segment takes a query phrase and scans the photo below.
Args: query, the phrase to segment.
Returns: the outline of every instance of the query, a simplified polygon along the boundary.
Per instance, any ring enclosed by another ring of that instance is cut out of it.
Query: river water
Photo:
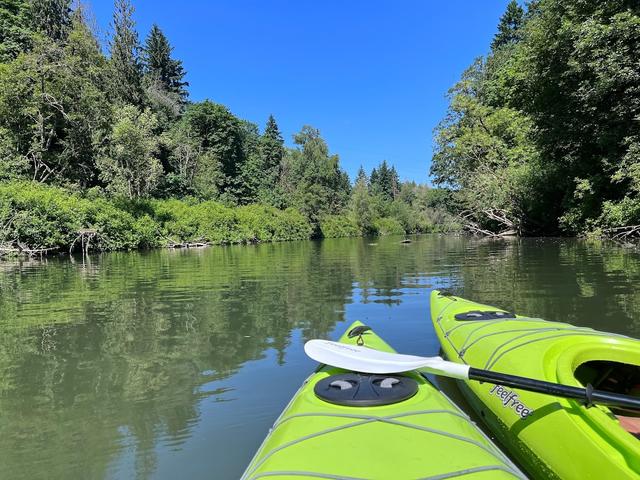
[[[200,250],[124,253],[0,262],[0,478],[25,479],[114,478],[145,478],[237,479],[284,406],[315,365],[302,352],[303,341],[317,337],[337,339],[352,320],[363,320],[403,353],[432,355],[439,349],[429,318],[429,292],[444,287],[459,295],[521,313],[640,337],[640,253],[612,245],[569,239],[482,240],[434,235],[414,237],[411,244],[400,244],[402,238],[344,239],[209,248]]]

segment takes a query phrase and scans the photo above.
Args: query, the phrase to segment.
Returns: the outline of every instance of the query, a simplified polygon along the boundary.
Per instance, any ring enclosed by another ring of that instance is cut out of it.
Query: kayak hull
[[[486,436],[477,428],[473,422],[433,385],[419,374],[412,372],[402,375],[417,381],[417,392],[411,397],[394,404],[368,407],[336,405],[320,399],[314,392],[316,384],[329,376],[344,373],[344,370],[321,365],[304,383],[276,422],[244,474],[243,479],[273,478],[280,479],[319,478],[354,479],[410,479],[425,478],[505,479],[524,478],[518,470]],[[387,351],[394,351],[372,331],[362,334],[365,346]],[[342,336],[341,342],[355,344],[358,339]],[[348,331],[362,324],[355,322]]]
[[[619,420],[608,407],[600,406],[585,407],[584,402],[471,381],[462,381],[460,386],[470,404],[502,444],[525,469],[535,478],[598,479],[605,478],[628,479],[640,477],[640,441],[622,427]],[[615,362],[626,365],[640,365],[640,342],[626,337],[544,320],[519,316],[504,318],[506,311],[433,291],[431,299],[431,317],[444,354],[449,360],[479,368],[573,386],[585,387],[576,377],[580,368],[593,362]],[[486,316],[497,311],[496,318],[473,319],[478,313],[489,312]]]

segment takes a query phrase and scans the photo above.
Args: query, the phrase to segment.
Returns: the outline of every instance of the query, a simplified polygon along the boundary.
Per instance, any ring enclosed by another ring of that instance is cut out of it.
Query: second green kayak
[[[430,382],[416,372],[388,375],[367,375],[322,365],[304,383],[274,425],[242,477],[246,480],[265,478],[297,480],[301,478],[344,480],[400,480],[465,478],[469,480],[526,478],[478,428],[475,424]],[[356,321],[339,341],[348,344],[360,344],[375,349],[393,352],[391,348],[371,330]]]
[[[511,314],[504,310],[434,291],[431,297],[431,317],[444,354],[449,360],[488,370],[578,387],[592,386],[596,389],[628,395],[640,396],[640,341],[626,337],[574,326]],[[587,479],[640,479],[640,412],[630,412],[598,405],[586,406],[584,402],[473,381],[464,381],[462,389],[471,404],[499,440],[529,473],[536,478]]]

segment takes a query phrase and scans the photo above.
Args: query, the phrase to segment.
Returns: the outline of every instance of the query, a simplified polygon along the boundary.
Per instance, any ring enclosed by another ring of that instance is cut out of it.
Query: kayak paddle
[[[385,352],[360,346],[316,339],[306,342],[304,349],[309,357],[321,363],[357,372],[382,374],[404,372],[414,370],[423,370],[432,374],[460,379],[480,381],[554,396],[584,400],[588,405],[600,404],[640,410],[640,398],[616,393],[596,390],[589,384],[586,388],[576,387],[474,368],[468,365],[446,361],[439,357],[423,357]]]

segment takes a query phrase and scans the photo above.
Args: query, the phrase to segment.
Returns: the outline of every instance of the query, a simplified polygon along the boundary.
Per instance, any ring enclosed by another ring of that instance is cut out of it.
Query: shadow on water
[[[435,355],[439,347],[428,318],[428,293],[435,288],[448,288],[470,298],[533,315],[634,335],[639,333],[640,295],[635,292],[640,270],[638,254],[612,246],[571,240],[535,239],[486,242],[457,237],[423,236],[406,245],[397,238],[327,240],[178,251],[154,251],[0,263],[0,478],[30,478],[237,478],[282,408],[314,365],[302,352],[303,341],[317,337],[337,338],[348,323],[356,319],[366,321],[401,352]]]

